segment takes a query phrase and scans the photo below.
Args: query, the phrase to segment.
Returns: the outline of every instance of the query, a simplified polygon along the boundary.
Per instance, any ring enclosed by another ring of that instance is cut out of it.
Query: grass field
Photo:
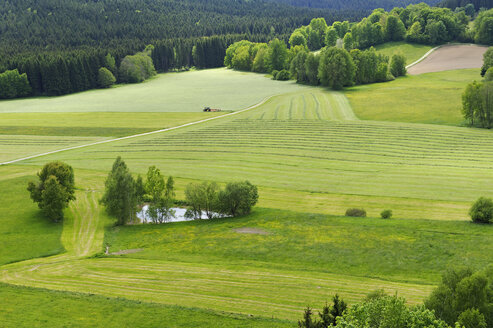
[[[278,82],[268,79],[261,75],[234,71],[223,68],[180,73],[161,74],[145,83],[119,86],[108,90],[95,90],[59,97],[32,98],[16,100],[0,101],[0,113],[59,112],[200,112],[206,106],[228,110],[235,110],[242,109],[260,102],[263,99],[271,95],[299,90],[304,88],[292,81],[288,82]],[[186,89],[190,92],[182,92]]]
[[[10,170],[10,176],[2,175],[0,182],[0,207],[2,210],[0,216],[0,238],[1,242],[0,253],[0,265],[23,260],[57,254],[64,250],[60,238],[62,231],[62,225],[53,223],[41,216],[37,207],[30,199],[26,189],[28,181],[35,180],[35,176],[31,175],[27,176],[16,177],[18,170]]]
[[[76,136],[90,136],[119,137],[172,127],[217,116],[223,115],[225,113],[151,113],[109,112],[69,113],[4,113],[0,114],[0,135]]]
[[[177,130],[68,151],[23,161],[15,165],[0,166],[0,186],[4,186],[5,198],[0,200],[11,211],[3,220],[6,238],[16,237],[0,256],[2,263],[31,259],[0,266],[0,281],[11,284],[98,295],[103,297],[0,285],[0,294],[16,300],[1,315],[16,326],[16,319],[29,305],[44,302],[56,305],[60,313],[52,322],[61,326],[65,315],[75,316],[74,326],[92,326],[95,321],[117,326],[126,315],[133,322],[161,316],[176,323],[176,327],[196,326],[269,327],[295,326],[306,304],[318,308],[336,292],[351,303],[361,300],[369,291],[379,288],[404,296],[413,304],[421,302],[431,291],[448,265],[458,263],[481,267],[490,261],[491,228],[466,222],[468,209],[474,198],[493,195],[493,140],[490,131],[453,126],[361,120],[361,115],[352,95],[369,99],[379,96],[376,88],[394,85],[393,102],[382,105],[401,110],[398,98],[404,95],[394,83],[403,83],[402,88],[423,84],[424,89],[442,83],[434,92],[456,89],[478,70],[400,79],[392,83],[367,86],[368,90],[353,88],[347,92],[356,113],[343,93],[269,80],[259,75],[246,74],[249,84],[257,79],[267,95],[281,93],[258,107],[241,113]],[[235,219],[113,228],[99,201],[107,173],[118,154],[124,158],[132,172],[143,174],[151,164],[158,166],[164,174],[175,176],[178,198],[182,199],[185,186],[192,181],[214,180],[221,183],[247,179],[259,186],[260,202],[252,215]],[[73,113],[67,114],[1,113],[2,125],[13,131],[0,137],[6,139],[4,157],[21,157],[68,144],[163,127],[200,119],[205,113],[130,113],[130,105],[116,113]],[[56,159],[65,161],[76,169],[77,200],[67,210],[65,223],[49,229],[49,223],[17,225],[24,220],[39,220],[35,205],[31,203],[25,190],[26,184],[45,162]],[[244,74],[223,70],[206,71],[164,75],[145,84],[149,86],[171,79],[195,80],[202,73],[201,83],[218,76],[243,80]],[[365,207],[370,217],[364,219],[340,217],[348,207]],[[26,316],[26,322],[48,319],[43,308]],[[394,210],[395,220],[376,219],[382,209]],[[438,117],[439,109],[427,112],[420,103],[418,117]],[[258,228],[265,234],[239,234],[235,228]],[[105,245],[111,252],[137,250],[123,256],[103,256]],[[208,97],[187,89],[197,104]],[[250,105],[240,91],[237,110]],[[422,98],[434,107],[444,98]],[[252,102],[266,97],[244,93]],[[57,135],[69,130],[73,133],[60,139]],[[15,246],[20,244],[26,249],[18,254]],[[36,234],[53,243],[37,241]],[[65,107],[66,112],[78,112],[77,108]],[[126,86],[107,91],[112,92],[135,86]],[[178,108],[181,100],[170,97]],[[290,322],[261,319],[274,317]],[[13,203],[23,205],[22,209],[12,208]],[[255,321],[245,314],[261,317]],[[373,108],[373,116],[383,115]],[[234,95],[223,95],[233,102]],[[52,257],[34,258],[57,253]]]
[[[375,48],[378,52],[386,55],[391,59],[392,55],[400,53],[406,56],[407,61],[407,65],[413,63],[419,59],[427,53],[433,47],[427,45],[415,44],[407,43],[403,41],[397,42],[390,42],[375,46]]]
[[[370,120],[438,124],[457,125],[463,122],[461,111],[462,106],[461,97],[466,85],[475,80],[480,80],[479,69],[466,69],[402,77],[391,82],[349,87],[345,92],[357,117],[363,120]]]
[[[162,171],[178,178],[198,180],[209,179],[224,182],[239,179],[248,179],[262,187],[309,193],[340,195],[354,195],[365,202],[354,205],[365,207],[372,197],[394,199],[394,204],[387,203],[386,207],[394,208],[414,201],[419,209],[421,200],[436,202],[438,207],[462,208],[451,216],[449,210],[437,211],[428,219],[468,219],[463,203],[471,202],[479,196],[492,194],[493,179],[488,173],[491,169],[493,141],[491,137],[491,131],[442,126],[362,121],[332,121],[318,118],[316,106],[304,113],[296,104],[301,102],[299,93],[274,98],[259,108],[217,121],[165,133],[111,143],[30,160],[24,163],[39,165],[53,158],[61,159],[78,168],[108,171],[115,157],[121,154],[134,172],[144,173],[151,164],[157,165]],[[319,98],[320,106],[319,113],[331,110],[334,116],[347,114],[347,103],[337,103],[340,107]],[[404,218],[422,218],[420,211],[414,212],[409,206],[407,212],[396,211],[396,216]],[[312,116],[318,119],[303,119],[303,115]],[[270,120],[265,115],[272,115]]]
[[[162,327],[164,322],[168,322],[167,327],[210,327],[211,322],[224,327],[266,327],[271,328],[294,327],[293,323],[259,318],[254,318],[238,315],[193,309],[175,306],[167,306],[160,304],[103,297],[94,295],[81,294],[12,286],[0,283],[0,299],[9,301],[2,304],[2,310],[0,314],[0,321],[3,328],[32,327],[102,327],[100,326],[117,328],[126,327]]]

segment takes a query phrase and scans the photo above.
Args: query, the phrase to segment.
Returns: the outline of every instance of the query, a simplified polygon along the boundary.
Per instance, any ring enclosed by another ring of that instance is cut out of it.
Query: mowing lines
[[[371,290],[382,288],[391,293],[398,291],[400,296],[404,296],[413,304],[421,302],[434,286],[391,282],[375,279],[342,275],[273,269],[266,269],[237,266],[210,265],[201,263],[186,263],[125,258],[102,258],[100,259],[83,259],[76,261],[47,263],[31,271],[16,272],[7,276],[3,281],[15,284],[21,282],[29,286],[53,289],[95,293],[107,296],[118,297],[168,304],[175,304],[190,307],[195,307],[270,317],[273,315],[279,318],[296,320],[306,304],[322,304],[336,289],[349,303],[360,300]]]

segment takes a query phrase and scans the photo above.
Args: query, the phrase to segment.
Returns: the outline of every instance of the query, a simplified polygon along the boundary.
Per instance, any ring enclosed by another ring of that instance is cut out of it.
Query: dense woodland
[[[367,13],[364,9],[341,11],[322,9],[301,9],[279,4],[260,1],[210,0],[103,0],[99,1],[79,0],[21,0],[0,2],[0,53],[0,72],[17,69],[21,74],[26,73],[31,87],[31,95],[61,95],[99,87],[98,78],[99,69],[104,66],[104,59],[109,52],[115,59],[117,68],[125,56],[134,54],[144,49],[147,44],[156,45],[152,56],[156,69],[160,71],[195,66],[201,68],[222,66],[225,50],[230,43],[242,39],[249,39],[253,41],[266,41],[276,37],[286,40],[294,28],[307,23],[314,17],[323,17],[330,22],[344,18],[359,19]],[[9,98],[25,95],[25,91],[4,93],[0,97]],[[119,82],[124,82],[114,70],[115,79]]]
[[[344,10],[301,8],[258,0],[251,1],[217,0],[125,0],[121,1],[111,0],[92,1],[84,0],[22,0],[0,3],[0,51],[3,55],[0,60],[0,84],[7,84],[14,78],[16,87],[0,93],[0,98],[13,98],[34,95],[62,95],[100,87],[107,87],[114,83],[129,83],[140,82],[153,75],[155,71],[183,70],[191,67],[210,68],[223,66],[226,50],[232,43],[243,40],[264,44],[275,38],[292,46],[303,45],[312,51],[341,40],[348,51],[354,48],[362,49],[388,41],[406,40],[410,42],[436,44],[451,41],[461,41],[493,44],[493,12],[483,10],[477,17],[475,31],[466,28],[474,13],[467,14],[467,10],[454,10],[430,7],[425,4],[411,5],[406,8],[395,8],[388,12],[380,9],[369,12],[361,5],[359,9]],[[141,67],[146,67],[144,76],[137,76],[135,64],[141,60]],[[144,57],[134,56],[150,44],[154,46]],[[253,70],[254,55],[250,54],[252,66],[240,69]],[[318,23],[308,25],[314,17],[319,17]],[[284,71],[280,78],[290,78]],[[289,63],[280,70],[291,68]],[[149,57],[154,66],[149,68]],[[107,63],[108,54],[113,62]],[[129,78],[129,68],[134,71]],[[261,67],[254,71],[266,71]],[[359,23],[348,23],[362,19]]]
[[[340,9],[362,8],[360,9],[372,10],[376,8],[381,8],[389,10],[395,7],[404,7],[410,4],[414,4],[423,2],[432,5],[436,5],[440,0],[270,0],[268,1],[286,4],[299,7],[320,8]]]
[[[477,9],[483,8],[487,8],[488,9],[493,8],[493,1],[489,0],[444,0],[439,3],[439,7],[444,7],[452,9],[454,9],[458,7],[464,7],[469,4],[471,4]]]

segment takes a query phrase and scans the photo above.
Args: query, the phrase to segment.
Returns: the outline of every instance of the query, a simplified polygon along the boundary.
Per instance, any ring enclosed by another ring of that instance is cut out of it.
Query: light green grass
[[[110,245],[110,253],[128,249],[141,249],[142,251],[124,256],[139,259],[184,262],[202,262],[221,265],[241,264],[280,270],[299,270],[330,273],[346,276],[372,277],[390,281],[429,284],[438,283],[443,269],[458,263],[478,268],[485,266],[491,261],[489,255],[493,248],[493,227],[473,224],[469,222],[443,222],[428,220],[407,220],[339,217],[256,208],[252,215],[240,218],[158,225],[151,224],[123,227],[110,228],[106,235],[105,244]],[[256,229],[266,234],[254,234],[236,233],[235,229],[246,227]],[[486,245],[478,248],[477,244]]]
[[[129,327],[211,327],[211,324],[224,327],[264,327],[268,328],[295,327],[293,323],[214,312],[175,306],[167,306],[160,304],[126,300],[121,298],[117,299],[91,295],[12,286],[0,283],[0,299],[8,301],[2,303],[2,310],[0,314],[0,321],[3,328],[32,327],[112,327],[116,328]]]
[[[466,69],[401,77],[391,82],[357,86],[346,89],[345,94],[348,98],[357,117],[363,120],[370,120],[440,124],[457,125],[463,122],[461,111],[462,106],[461,96],[467,84],[480,78],[479,69]]]
[[[353,195],[362,202],[353,205],[364,207],[368,204],[378,202],[381,197],[387,199],[385,207],[402,206],[408,208],[404,213],[395,212],[399,217],[414,218],[423,218],[421,211],[413,212],[412,207],[421,208],[420,199],[428,206],[433,207],[429,202],[436,202],[436,207],[427,218],[440,219],[449,219],[453,208],[460,208],[452,218],[468,219],[464,204],[471,202],[480,196],[493,194],[493,178],[489,173],[493,167],[493,140],[491,131],[426,124],[415,124],[361,121],[331,121],[323,119],[301,119],[304,110],[296,105],[299,93],[274,98],[258,108],[227,118],[165,133],[72,151],[26,161],[25,163],[40,165],[48,160],[56,158],[66,161],[75,167],[108,171],[117,156],[122,156],[134,172],[144,174],[149,165],[156,165],[165,173],[182,179],[228,181],[246,179],[262,187],[320,194],[346,195],[348,200]],[[316,116],[316,111],[306,111],[307,115]],[[333,112],[341,113],[340,107],[336,107]],[[266,115],[273,115],[272,119],[265,119]],[[441,212],[439,207],[449,207]],[[293,116],[288,119],[290,110]],[[277,206],[283,206],[278,200]]]
[[[146,132],[176,126],[225,114],[226,113],[144,113],[116,112],[92,112],[88,113],[0,113],[0,134],[7,135],[29,135],[52,136],[99,136],[118,137]]]
[[[25,173],[14,170],[0,168],[0,174],[4,179],[0,180],[0,265],[11,262],[19,261],[39,257],[53,255],[62,252],[64,249],[60,241],[60,237],[62,232],[62,224],[51,222],[40,215],[39,210],[36,205],[30,200],[28,191],[26,190],[28,181],[35,181],[36,176],[32,175],[25,176]],[[11,174],[11,179],[6,177]]]
[[[19,99],[19,100],[0,101],[0,113],[19,112],[25,113],[30,112],[201,112],[205,106],[227,110],[239,110],[258,103],[265,98],[274,94],[284,93],[299,90],[304,87],[291,81],[285,82],[274,81],[266,78],[260,74],[240,72],[221,68],[215,69],[189,72],[160,74],[155,78],[144,83],[123,86],[106,90],[94,90],[60,97]]]
[[[106,138],[100,137],[49,136],[14,135],[4,135],[0,134],[0,162],[21,158],[26,156],[39,154],[60,149],[92,143],[98,141],[104,140]]]
[[[403,41],[397,42],[390,42],[375,46],[377,52],[381,53],[391,58],[395,54],[402,54],[406,57],[408,65],[416,61],[426,54],[430,50],[434,47],[427,45],[425,45],[408,43]]]

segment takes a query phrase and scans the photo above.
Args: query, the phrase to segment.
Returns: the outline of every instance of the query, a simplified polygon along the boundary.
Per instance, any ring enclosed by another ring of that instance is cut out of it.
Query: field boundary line
[[[442,45],[435,47],[431,49],[420,58],[416,61],[406,66],[406,69],[408,69],[416,65],[422,61],[432,53],[438,49],[442,47]]]
[[[27,160],[35,158],[49,155],[70,150],[74,150],[97,145],[113,142],[129,139],[150,135],[174,130],[218,119],[242,113],[255,108],[259,107],[272,98],[282,94],[275,94],[277,95],[272,95],[265,98],[260,102],[256,104],[241,110],[229,113],[222,115],[201,120],[184,124],[177,126],[143,133],[122,137],[111,139],[103,140],[87,144],[79,145],[51,151],[29,156],[8,161],[0,163],[0,166],[16,163]]]

